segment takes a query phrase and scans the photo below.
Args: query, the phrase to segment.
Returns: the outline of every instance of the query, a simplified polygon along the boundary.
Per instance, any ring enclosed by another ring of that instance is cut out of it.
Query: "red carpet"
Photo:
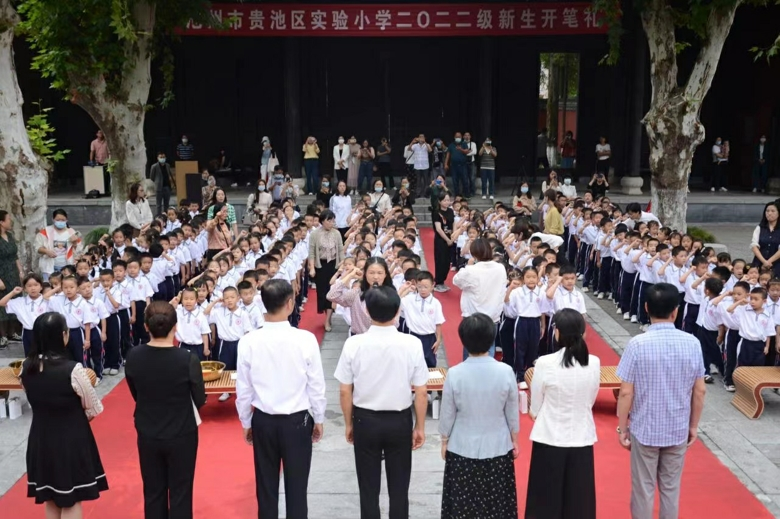
[[[697,441],[687,456],[682,481],[680,519],[691,519],[703,517],[709,511],[714,511],[715,516],[721,519],[749,517],[753,519],[773,517],[758,500],[715,456],[701,441]],[[601,391],[594,408],[595,419],[599,440],[595,445],[595,464],[597,488],[597,516],[601,518],[630,518],[630,498],[631,488],[629,452],[619,446],[615,430],[617,426],[616,405],[611,391]],[[460,312],[460,290],[451,284],[451,276],[448,285],[453,288],[448,292],[435,294],[442,304],[447,321],[444,326],[444,339],[448,364],[452,367],[462,360],[462,345],[457,334]],[[529,436],[534,422],[526,415],[521,415],[521,454],[516,463],[519,517],[524,515],[531,446]],[[616,365],[620,358],[589,325],[586,339],[590,352],[600,358],[602,365]],[[433,270],[433,230],[423,228],[421,232],[428,267]]]
[[[194,493],[195,517],[211,517],[237,519],[257,518],[252,450],[244,441],[233,398],[224,403],[218,402],[213,394],[201,412],[203,421],[199,433],[199,448]],[[84,518],[137,519],[143,517],[143,490],[136,445],[137,436],[134,428],[132,415],[134,404],[126,384],[123,380],[103,401],[105,412],[92,423],[110,489],[97,501],[84,503]],[[34,500],[26,498],[27,479],[24,475],[0,500],[0,517],[19,519],[40,519],[44,514],[43,507],[34,505]],[[316,296],[313,290],[301,321],[301,328],[312,331],[321,343],[324,336],[324,315],[316,314]]]

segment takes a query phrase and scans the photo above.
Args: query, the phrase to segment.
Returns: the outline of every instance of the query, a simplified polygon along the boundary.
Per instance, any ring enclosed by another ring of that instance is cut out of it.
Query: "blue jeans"
[[[477,168],[475,162],[467,163],[468,179],[468,184],[467,197],[473,197],[476,193],[476,174]]]
[[[366,192],[370,191],[372,186],[371,186],[373,174],[373,162],[361,162],[359,166],[358,179],[357,187],[359,191],[363,184],[364,178],[366,182]]]
[[[491,196],[495,195],[494,187],[495,181],[495,169],[481,169],[481,176],[482,184],[481,188],[483,197],[487,194]],[[489,184],[489,194],[488,191],[488,182]]]
[[[452,174],[452,180],[453,190],[455,195],[468,195],[469,185],[467,167],[467,163],[451,163],[450,170]]]
[[[574,157],[563,157],[561,161],[561,165],[562,169],[572,169],[574,166]]]
[[[496,343],[497,337],[499,330],[499,324],[494,322],[494,334],[493,343],[490,347],[487,355],[491,358],[495,358]],[[468,350],[464,346],[463,351],[463,360],[465,361],[469,356]]]
[[[307,193],[314,193],[318,191],[320,182],[319,175],[319,159],[304,159],[304,165],[306,176],[306,182],[305,189]]]

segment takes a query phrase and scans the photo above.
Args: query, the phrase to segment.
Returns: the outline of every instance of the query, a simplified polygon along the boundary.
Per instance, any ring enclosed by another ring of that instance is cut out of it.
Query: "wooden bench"
[[[219,379],[205,383],[205,394],[236,393],[236,381],[231,376],[236,371],[225,370]],[[442,391],[444,383],[446,379],[447,368],[429,368],[429,372],[436,372],[440,375],[435,378],[430,378],[428,382],[428,391]]]
[[[764,410],[765,405],[761,393],[763,389],[770,388],[780,388],[780,367],[748,367],[737,367],[733,374],[733,381],[736,388],[735,394],[732,400],[732,404],[750,419],[756,419],[760,417]]]
[[[16,377],[13,372],[12,368],[8,367],[2,367],[0,370],[0,391],[23,390],[20,378]],[[95,385],[96,379],[96,374],[90,368],[86,368],[87,374],[93,386]]]
[[[600,369],[600,389],[612,389],[614,397],[617,401],[620,388],[622,382],[616,374],[617,366],[602,366]],[[534,368],[529,368],[525,374],[525,381],[530,390]]]

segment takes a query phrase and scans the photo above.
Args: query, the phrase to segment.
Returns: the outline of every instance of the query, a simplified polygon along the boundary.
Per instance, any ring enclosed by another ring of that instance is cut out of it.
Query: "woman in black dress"
[[[438,292],[445,292],[451,289],[444,284],[450,271],[451,257],[451,249],[453,242],[451,238],[454,222],[454,213],[450,206],[452,202],[449,193],[443,191],[438,194],[437,210],[433,211],[434,237],[435,285],[434,290]]]
[[[109,489],[95,440],[89,422],[104,409],[93,388],[86,372],[82,366],[70,359],[67,347],[69,332],[64,316],[55,312],[47,312],[36,318],[33,328],[33,342],[29,357],[24,361],[21,380],[33,412],[26,456],[28,487],[27,493],[37,504],[46,503],[46,518],[78,519],[82,517],[81,501],[98,500],[99,493]]]
[[[753,265],[759,267],[766,267],[772,269],[775,277],[780,276],[780,228],[777,227],[780,220],[780,210],[776,202],[771,202],[765,205],[764,215],[761,221],[754,231],[751,241],[751,249],[754,255]]]
[[[317,287],[317,310],[318,314],[326,313],[325,330],[330,332],[332,328],[331,318],[333,312],[332,303],[327,300],[328,287],[331,279],[343,260],[344,254],[340,232],[335,227],[335,214],[329,210],[324,210],[319,217],[321,226],[312,232],[309,239],[308,269],[310,278],[314,279]]]
[[[146,519],[159,518],[193,518],[192,504],[194,476],[198,446],[198,425],[200,419],[196,410],[205,404],[206,398],[201,366],[197,356],[185,349],[172,346],[177,324],[176,310],[166,301],[154,301],[145,309],[144,322],[151,336],[149,343],[130,349],[125,368],[127,383],[136,404],[134,415],[138,438],[137,442],[143,486],[145,515]]]

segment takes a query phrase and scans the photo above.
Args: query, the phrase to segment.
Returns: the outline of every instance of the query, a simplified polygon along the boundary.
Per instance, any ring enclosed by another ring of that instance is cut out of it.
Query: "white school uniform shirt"
[[[261,306],[258,306],[254,301],[249,305],[244,305],[243,301],[239,301],[239,306],[246,312],[249,317],[250,322],[254,330],[261,328],[265,322],[264,315],[263,317],[264,312]]]
[[[639,261],[637,264],[637,271],[639,274],[640,281],[647,283],[654,283],[654,276],[651,268],[647,266],[647,262],[653,257],[648,253],[641,253]],[[634,258],[636,258],[636,254],[633,254]]]
[[[673,264],[675,263],[670,263],[667,267],[664,274],[664,281],[675,286],[679,293],[684,293],[685,289],[684,285],[680,282],[680,278],[684,273],[684,267],[678,267]]]
[[[174,263],[161,256],[157,258],[153,258],[152,265],[149,276],[153,289],[156,291],[157,286],[164,281],[166,277],[171,276],[173,272]]]
[[[181,224],[178,219],[172,222],[170,220],[166,220],[166,224],[163,231],[166,234],[170,233],[176,229],[181,227]]]
[[[592,246],[596,244],[599,232],[598,228],[593,225],[591,225],[582,230],[582,240],[587,244]]]
[[[180,265],[183,263],[182,258],[178,253],[176,248],[165,251],[168,255],[173,261],[168,275],[172,276],[180,273]]]
[[[247,253],[245,258],[248,264],[251,265],[250,269],[254,269],[256,260],[263,256],[262,250],[258,250],[258,252],[254,252],[251,248]]]
[[[684,288],[685,288],[685,295],[684,299],[686,303],[700,305],[703,298],[703,288],[705,284],[704,282],[700,283],[696,290],[692,288],[693,283],[699,278],[693,271],[686,280]]]
[[[202,259],[202,252],[199,245],[196,240],[191,239],[187,239],[184,241],[184,245],[187,249],[189,253],[192,260],[199,264]]]
[[[567,308],[574,309],[582,314],[586,314],[586,311],[583,294],[575,287],[572,291],[568,291],[564,287],[559,286],[554,295],[553,299],[545,298],[548,309],[552,311],[553,314],[562,309]]]
[[[404,284],[405,280],[403,272],[398,274],[394,275],[392,278],[393,285],[396,290],[400,289],[400,287]]]
[[[622,253],[621,266],[624,272],[629,274],[633,274],[637,272],[637,265],[632,261],[632,257],[634,256],[638,249],[629,249],[628,253]]]
[[[132,301],[132,289],[131,285],[126,276],[122,282],[114,281],[122,290],[122,299],[118,302],[120,302],[120,309],[125,310],[130,309]]]
[[[422,386],[427,384],[429,371],[425,362],[421,341],[413,335],[400,333],[392,326],[372,326],[364,333],[352,336],[345,341],[334,376],[340,383],[353,386],[353,405],[373,411],[402,411],[410,408],[412,404],[411,386]]]
[[[739,323],[739,333],[742,338],[753,341],[765,341],[768,337],[776,336],[776,330],[773,318],[767,313],[765,307],[757,312],[747,305],[738,306],[734,311]]]
[[[209,318],[205,314],[202,308],[197,305],[191,313],[181,304],[176,307],[177,320],[176,339],[181,343],[192,345],[202,345],[203,341],[202,335],[210,335]]]
[[[242,338],[245,334],[253,330],[251,320],[247,312],[243,309],[239,307],[233,312],[221,304],[217,304],[212,309],[209,316],[209,324],[215,324],[217,329],[219,338],[225,341],[237,341]]]
[[[600,230],[597,234],[596,239],[595,246],[600,255],[601,258],[612,257],[612,253],[610,248],[608,244],[606,245],[603,244],[605,238],[608,237],[606,233]]]
[[[93,291],[93,295],[91,299],[84,299],[88,306],[87,317],[90,324],[99,324],[101,320],[109,317],[109,312],[102,300],[96,297]]]
[[[263,314],[267,313],[267,310],[262,301],[261,293],[258,289],[258,291],[257,295],[253,298],[254,304],[259,308],[261,313]]]
[[[701,306],[696,322],[697,325],[709,331],[717,331],[721,323],[720,314],[717,305],[710,304],[713,299],[704,297]]]
[[[181,264],[190,264],[193,258],[188,247],[184,243],[180,243],[176,248],[177,253]]]
[[[29,296],[25,296],[12,299],[6,304],[6,312],[17,316],[24,329],[28,330],[32,330],[36,318],[49,310],[49,302],[40,295],[37,299],[33,300]]]
[[[401,307],[404,311],[405,323],[409,330],[419,335],[435,334],[437,325],[442,325],[445,321],[441,304],[431,293],[427,298],[422,298],[418,293],[409,293],[401,301]]]
[[[733,305],[734,301],[733,297],[727,295],[718,305],[718,309],[720,316],[720,320],[723,325],[730,330],[739,330],[739,319],[736,312],[728,312],[728,309]]]
[[[545,296],[538,285],[534,290],[529,290],[526,286],[522,286],[513,290],[510,294],[509,302],[505,306],[504,313],[507,318],[527,317],[528,318],[537,318],[541,317]]]
[[[780,326],[780,299],[776,302],[771,299],[772,298],[768,298],[764,307],[765,311],[772,317],[775,326]]]
[[[140,273],[135,279],[128,275],[125,279],[129,287],[129,293],[131,301],[145,301],[154,295],[154,291],[147,277]]]
[[[656,284],[664,281],[666,277],[659,274],[660,269],[664,266],[664,262],[660,258],[655,260],[650,268],[651,275],[653,280],[652,283]]]
[[[728,280],[724,283],[724,290],[727,291],[732,290],[734,286],[739,280],[736,276],[732,274]]]
[[[325,384],[319,345],[315,336],[310,332],[294,328],[286,321],[265,324],[263,328],[253,331],[242,338],[238,346],[236,393],[236,408],[243,427],[250,428],[254,409],[273,415],[288,415],[308,410],[316,424],[324,423],[326,409]]]
[[[125,294],[124,290],[119,284],[115,282],[110,289],[111,297],[120,305],[119,309],[115,308],[108,297],[105,290],[102,285],[94,289],[94,296],[102,301],[110,314],[116,314],[126,303],[129,308],[129,294]]]
[[[85,323],[89,322],[89,318],[85,320],[87,307],[87,304],[81,296],[77,295],[72,301],[67,299],[64,294],[59,294],[52,297],[49,301],[49,309],[63,315],[66,319],[68,329],[83,328]]]

